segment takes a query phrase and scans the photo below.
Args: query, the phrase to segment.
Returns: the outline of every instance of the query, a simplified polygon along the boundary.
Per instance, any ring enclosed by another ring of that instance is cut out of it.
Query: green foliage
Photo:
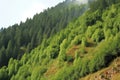
[[[73,71],[74,68],[71,66],[70,67],[67,65],[65,65],[61,70],[60,72],[56,73],[56,74],[53,78],[52,80],[67,80],[65,79],[73,80],[73,78],[68,77],[71,76],[72,76],[74,72]],[[67,68],[68,67],[70,68]]]
[[[5,65],[7,63],[6,59],[5,48],[3,46],[0,50],[0,64],[1,62],[0,66]]]
[[[110,38],[106,41],[100,42],[102,43],[98,46],[99,47],[95,49],[99,50],[97,49],[100,49],[98,53],[97,50],[95,54],[89,65],[90,71],[91,72],[97,71],[98,70],[108,65],[110,61],[114,59],[117,54],[116,48],[117,49],[119,42],[118,44],[117,38],[117,34],[116,37],[111,37],[113,36],[109,37]],[[108,45],[111,44],[111,46]]]
[[[11,54],[12,55],[13,44],[12,41],[9,41],[8,44],[6,51],[6,55],[9,59]]]
[[[88,74],[89,73],[88,64],[89,60],[82,60],[83,65],[82,63],[81,68],[80,76],[82,77]]]
[[[23,65],[25,66],[20,67],[18,71],[16,76],[13,76],[15,77],[11,79],[13,80],[27,80],[28,77],[32,75],[31,74],[30,69],[28,65]]]
[[[92,26],[88,26],[86,33],[86,37],[91,38],[92,36],[92,35],[96,29],[95,30]]]
[[[112,5],[113,4],[115,4],[119,2],[118,0],[89,0],[90,5],[89,5],[91,9],[91,11],[94,11],[98,9],[103,10],[108,7]]]
[[[105,61],[104,56],[105,58],[104,54],[100,54],[102,53],[98,54],[93,58],[89,64],[89,68],[90,72],[94,72],[104,67],[105,67]]]
[[[58,45],[53,43],[53,45],[49,46],[47,50],[47,53],[50,58],[54,59],[58,56],[59,52],[59,45],[58,47],[59,43]]]
[[[88,45],[87,40],[84,36],[82,39],[82,41],[81,46],[84,47],[86,47]]]
[[[88,10],[81,16],[77,19],[73,21],[69,24],[65,21],[70,21],[66,18],[74,18],[67,15],[71,12],[71,9],[73,13],[75,8],[76,9],[74,4],[72,2],[71,5],[64,5],[69,3],[70,2],[60,3],[57,7],[56,5],[57,9],[53,8],[46,10],[42,13],[40,15],[36,14],[33,19],[29,19],[24,23],[19,24],[21,25],[14,25],[14,28],[10,27],[6,29],[1,30],[0,35],[1,36],[0,41],[0,58],[1,66],[5,64],[7,65],[7,61],[3,63],[6,59],[10,59],[8,63],[8,67],[2,67],[0,70],[0,80],[77,80],[89,74],[108,66],[112,60],[113,60],[117,57],[120,56],[120,26],[119,22],[120,16],[119,14],[120,10],[119,5],[120,7],[120,3],[110,6],[110,5],[114,3],[115,2],[110,2],[109,8],[107,3],[106,5],[100,3],[105,3],[103,2],[107,0],[101,1],[99,0],[99,8],[92,12]],[[76,11],[74,15],[72,12],[70,16],[74,16],[78,13]],[[102,8],[106,8],[102,11],[98,9],[102,9]],[[15,33],[16,31],[20,32],[16,35]],[[12,57],[16,58],[17,56],[17,59],[16,59],[10,58]],[[68,24],[69,25],[65,27],[65,23],[66,25]],[[53,27],[53,25],[55,26],[56,25],[58,27]],[[61,9],[61,5],[63,8],[65,9]],[[69,9],[65,7],[69,6]],[[7,31],[9,33],[9,37],[7,33]],[[87,54],[81,54],[84,53],[87,52]],[[3,35],[2,33],[6,34],[7,35]],[[60,14],[57,14],[57,10],[58,12]],[[12,41],[16,41],[15,43]],[[95,46],[93,45],[97,43]],[[40,45],[37,47],[35,46]],[[33,49],[32,51],[30,50]],[[23,54],[20,53],[25,53]]]
[[[77,36],[72,40],[71,45],[74,46],[72,45],[77,45],[81,43],[82,41],[82,37],[83,36],[79,35]]]
[[[33,69],[33,71],[31,75],[31,80],[41,80],[42,75],[46,72],[47,69],[44,67],[35,67],[35,69]]]
[[[64,39],[60,46],[60,50],[59,55],[58,57],[60,61],[62,61],[66,60],[66,49],[68,44],[67,43],[67,39]]]
[[[103,38],[104,40],[104,35],[102,30],[100,28],[96,29],[97,30],[93,33],[92,37],[93,41],[97,42],[97,43],[101,41]]]
[[[10,77],[17,73],[18,70],[21,65],[20,64],[17,60],[13,60],[13,59],[12,57],[9,61],[8,65],[8,69],[9,73],[8,74]]]
[[[84,37],[83,36],[81,43],[81,45],[79,45],[79,51],[78,49],[75,53],[75,57],[76,59],[79,55],[80,58],[79,54],[83,54],[86,53],[85,48],[88,44],[87,41],[88,40]]]
[[[86,5],[76,5],[70,1],[68,4],[65,0],[64,2],[60,3],[56,6],[51,8],[49,8],[46,10],[45,10],[39,14],[34,15],[33,19],[25,19],[27,20],[23,23],[24,22],[20,22],[19,26],[18,24],[13,25],[6,29],[1,29],[0,32],[0,48],[1,50],[4,45],[5,49],[6,61],[4,64],[4,59],[0,61],[0,67],[4,65],[7,65],[8,62],[11,57],[16,59],[20,59],[24,53],[30,53],[30,51],[42,43],[43,40],[53,36],[54,35],[58,32],[59,32],[66,27],[69,22],[75,19],[81,15],[83,14],[83,13],[86,9]],[[54,51],[51,51],[51,57],[55,58],[58,55],[56,50],[52,50]],[[0,55],[3,55],[1,52]]]
[[[7,67],[2,67],[0,70],[0,80],[9,80],[8,71],[6,68]]]

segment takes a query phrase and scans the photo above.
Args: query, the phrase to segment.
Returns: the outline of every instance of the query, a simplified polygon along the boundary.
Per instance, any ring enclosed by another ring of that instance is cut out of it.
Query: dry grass
[[[120,80],[120,73],[117,73],[117,74],[113,76],[111,80]]]
[[[56,73],[59,69],[58,65],[57,67],[58,61],[56,59],[50,66],[44,75],[48,78]]]
[[[76,45],[74,46],[68,50],[66,54],[71,56],[74,57],[75,57],[75,52],[79,49],[79,45]]]
[[[88,41],[87,39],[88,45],[84,48],[85,52],[86,53],[82,53],[81,50],[82,46],[79,44],[80,45],[75,45],[68,49],[69,50],[65,53],[69,56],[73,56],[71,57],[75,58],[75,54],[77,50],[78,51],[80,56],[81,57],[85,57],[92,58],[93,55],[88,53],[93,53],[94,49],[95,49],[96,43],[94,42],[90,39]]]

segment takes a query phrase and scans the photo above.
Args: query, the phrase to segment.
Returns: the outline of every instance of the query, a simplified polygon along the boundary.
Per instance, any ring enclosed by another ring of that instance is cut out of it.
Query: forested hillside
[[[18,59],[10,58],[8,65],[9,66],[3,66],[0,70],[0,80],[80,80],[78,79],[86,80],[85,79],[81,77],[85,77],[85,76],[93,73],[109,66],[111,62],[120,56],[120,1],[118,0],[89,0],[89,4],[83,4],[79,6],[75,4],[74,0],[70,3],[69,0],[64,1],[66,2],[61,3],[54,8],[49,9],[40,14],[39,16],[42,15],[41,17],[38,17],[38,14],[33,17],[35,18],[31,19],[29,19],[24,23],[19,24],[21,25],[15,25],[6,29],[1,30],[1,34],[0,35],[4,37],[3,40],[6,36],[2,34],[3,32],[7,34],[8,34],[7,30],[9,30],[16,29],[12,31],[14,31],[18,30],[26,32],[20,34],[22,38],[20,38],[20,42],[16,42],[17,44],[23,41],[20,45],[17,52],[14,52],[18,55],[16,56],[19,57],[19,52],[18,51],[24,51],[21,53],[24,53],[21,58]],[[4,47],[1,47],[1,53],[3,53],[7,54],[7,48],[12,47],[8,45],[11,45],[12,41],[5,46],[3,43]],[[41,19],[44,14],[47,15],[52,15],[47,18],[46,19],[44,15],[45,20]],[[31,41],[27,43],[23,42],[27,39]],[[16,34],[12,34],[16,35],[21,32],[16,32]],[[63,8],[58,9],[61,5]],[[54,27],[52,26],[48,26],[48,24],[50,25],[54,25]],[[31,25],[30,29],[27,25]],[[41,26],[42,27],[37,28],[40,24]],[[54,14],[53,15],[54,9],[56,9]],[[89,5],[88,9],[85,7]],[[36,20],[34,19],[38,19],[38,23]],[[108,78],[105,78],[105,80],[108,80]],[[112,80],[112,78],[109,78],[109,80]],[[71,12],[72,16],[69,15]],[[70,5],[65,5],[69,3]],[[60,15],[61,11],[62,13],[60,17]],[[26,25],[27,26],[22,26],[22,25]],[[29,31],[29,36],[28,35],[27,31],[28,33]],[[32,48],[29,47],[32,45]],[[71,11],[67,11],[67,9],[69,10]],[[67,18],[64,16],[68,16]],[[32,37],[30,37],[31,33]],[[11,38],[9,39],[13,39],[15,38]],[[9,49],[12,50],[13,52],[13,49]],[[79,16],[78,18],[76,17]],[[39,19],[41,20],[40,22]],[[41,31],[38,30],[43,30]],[[34,39],[33,37],[34,34]],[[32,51],[30,50],[33,49]]]
[[[37,14],[32,18],[34,19],[27,19],[25,23],[21,22],[18,26],[18,24],[13,25],[6,29],[1,29],[0,32],[0,67],[4,65],[7,65],[10,58],[18,59],[22,58],[21,57],[25,52],[28,53],[34,48],[40,44],[41,44],[42,40],[46,38],[46,39],[60,31],[60,30],[65,28],[69,22],[75,19],[83,13],[87,8],[85,4],[80,4],[82,5],[77,4],[73,4],[77,1],[72,1],[68,0],[61,3],[54,7],[50,8],[49,8],[43,12],[39,14]]]

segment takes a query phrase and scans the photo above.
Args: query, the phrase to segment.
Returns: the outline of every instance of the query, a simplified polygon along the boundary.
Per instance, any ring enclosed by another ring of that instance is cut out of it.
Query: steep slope
[[[29,54],[25,53],[20,60],[18,60],[11,58],[7,67],[2,67],[0,70],[0,80],[78,80],[87,75],[95,72],[99,70],[109,66],[112,61],[117,60],[116,58],[120,56],[120,13],[119,15],[120,9],[120,2],[118,2],[110,5],[106,7],[101,8],[101,5],[97,10],[92,8],[87,11],[81,16],[77,19],[69,23],[66,28],[62,29],[61,31],[50,37],[46,39],[46,38],[43,39],[41,44],[30,52]],[[99,0],[98,1],[100,4]]]
[[[75,19],[79,16],[87,9],[85,4],[78,5],[73,3],[75,1],[65,1],[52,8],[49,8],[43,12],[39,13],[41,14],[37,14],[32,18],[34,19],[27,19],[25,23],[21,22],[20,25],[16,24],[6,29],[1,29],[0,32],[0,67],[8,64],[8,62],[11,57],[16,59],[20,59],[22,55],[26,52],[28,53],[34,48],[40,44],[44,38],[50,38],[48,37],[52,36],[58,32],[62,29],[64,29],[69,22]]]
[[[94,73],[95,74],[90,74],[87,76],[83,78],[80,78],[80,80],[119,80],[120,78],[119,74],[120,76],[120,57],[116,58],[110,65],[110,66],[99,71]]]

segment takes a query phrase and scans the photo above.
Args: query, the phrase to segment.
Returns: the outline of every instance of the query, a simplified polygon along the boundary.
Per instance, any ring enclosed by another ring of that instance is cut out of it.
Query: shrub
[[[7,67],[2,67],[0,70],[0,80],[9,80],[8,72],[6,68]]]

